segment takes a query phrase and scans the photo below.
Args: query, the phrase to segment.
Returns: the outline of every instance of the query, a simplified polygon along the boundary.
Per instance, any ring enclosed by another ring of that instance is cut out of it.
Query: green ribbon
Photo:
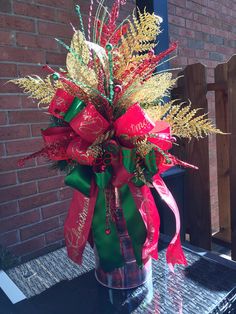
[[[109,236],[105,233],[106,227],[106,213],[105,194],[103,189],[99,189],[98,195],[94,211],[93,221],[92,222],[92,226],[93,236],[102,269],[107,272],[111,271],[115,268],[122,267],[124,263],[124,260],[120,248],[120,243],[115,224],[111,221],[109,226],[110,232]]]
[[[109,167],[110,168],[106,168],[105,171],[97,173],[97,172],[94,173],[95,177],[95,181],[97,185],[100,189],[105,189],[108,185],[111,179],[112,175],[111,170],[113,170]]]
[[[64,119],[65,121],[69,123],[74,117],[84,109],[86,105],[83,101],[76,97],[75,97],[71,105],[65,114]]]
[[[136,149],[131,149],[123,148],[123,146],[121,150],[122,152],[122,158],[123,164],[126,169],[129,173],[133,173],[135,171],[136,167]]]
[[[147,168],[152,175],[152,176],[157,173],[158,169],[156,163],[156,157],[155,152],[156,151],[152,150],[145,156],[145,163],[147,167]]]
[[[93,176],[93,172],[91,167],[79,165],[71,171],[65,178],[65,184],[80,191],[80,192],[88,197],[90,196],[90,191],[92,178]]]

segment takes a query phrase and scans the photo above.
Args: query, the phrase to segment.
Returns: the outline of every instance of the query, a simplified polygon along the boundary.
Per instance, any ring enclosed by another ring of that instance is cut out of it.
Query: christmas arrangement
[[[44,80],[36,75],[12,80],[18,85],[31,97],[37,100],[40,107],[48,112],[51,118],[51,126],[41,132],[45,145],[40,151],[26,157],[19,162],[22,166],[27,159],[43,156],[55,162],[55,166],[66,172],[65,183],[75,190],[64,228],[66,245],[69,257],[77,263],[82,263],[82,256],[87,240],[95,247],[102,270],[107,273],[124,266],[126,254],[124,248],[127,244],[136,264],[140,269],[151,258],[158,259],[158,243],[160,219],[150,189],[154,188],[172,210],[176,220],[176,232],[167,249],[166,258],[171,269],[177,264],[186,264],[180,241],[180,220],[176,202],[160,176],[165,171],[176,165],[187,167],[194,167],[176,158],[168,152],[178,138],[200,138],[211,133],[219,132],[205,115],[198,115],[196,110],[192,110],[189,104],[179,103],[173,100],[165,101],[176,81],[168,71],[157,72],[165,57],[176,49],[177,44],[173,42],[167,50],[155,55],[154,49],[157,44],[157,36],[160,32],[160,18],[154,14],[139,11],[119,24],[118,19],[120,8],[126,1],[116,0],[110,12],[104,5],[104,0],[100,0],[93,19],[93,2],[91,0],[88,29],[86,33],[79,5],[76,9],[80,23],[80,30],[75,29],[70,47],[59,39],[56,40],[68,50],[65,69],[53,69],[46,65],[44,70],[49,73]],[[121,240],[124,233],[126,241]]]

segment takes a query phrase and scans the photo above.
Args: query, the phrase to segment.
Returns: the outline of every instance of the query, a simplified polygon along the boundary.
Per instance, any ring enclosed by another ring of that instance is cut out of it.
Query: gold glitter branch
[[[50,80],[50,76],[47,76],[44,80],[39,77],[40,76],[35,75],[33,76],[27,76],[27,77],[10,80],[9,82],[13,83],[17,85],[24,90],[23,91],[23,92],[29,94],[29,98],[33,98],[39,100],[38,105],[42,104],[46,104],[50,103],[54,95],[56,90],[59,86],[60,82],[56,81],[56,82]]]
[[[191,104],[183,107],[184,103],[177,105],[173,105],[173,101],[162,106],[157,106],[150,108],[146,109],[146,111],[150,116],[156,120],[160,120],[160,119],[164,120],[170,124],[173,135],[182,138],[186,138],[190,140],[193,136],[198,139],[203,137],[209,134],[213,133],[224,134],[220,130],[215,127],[211,120],[207,118],[207,114],[197,115],[197,114],[200,109],[191,109]]]
[[[161,73],[153,76],[148,80],[144,82],[137,81],[129,87],[119,101],[119,104],[126,108],[133,103],[138,102],[141,104],[147,104],[151,105],[152,103],[156,103],[165,96],[168,96],[170,90],[175,84],[176,80],[172,78],[172,73]]]
[[[71,51],[67,55],[66,64],[68,72],[70,77],[75,80],[83,83],[91,87],[97,87],[98,80],[94,69],[87,67],[90,59],[90,52],[84,36],[82,32],[76,31],[73,36],[70,47]],[[87,92],[87,88],[83,87],[82,88]]]
[[[116,73],[116,77],[119,78],[124,72],[128,67],[130,63],[140,62],[147,57],[147,54],[143,52],[147,52],[154,48],[156,44],[156,38],[160,31],[160,20],[156,15],[148,13],[145,10],[142,14],[138,9],[138,20],[133,13],[133,23],[129,20],[130,26],[126,36],[122,37],[121,43],[117,50],[118,50],[118,59],[116,63],[117,72]]]

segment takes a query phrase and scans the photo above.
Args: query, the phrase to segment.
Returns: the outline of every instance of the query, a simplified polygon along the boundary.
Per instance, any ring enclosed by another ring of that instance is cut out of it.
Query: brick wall
[[[48,123],[48,117],[37,108],[37,104],[25,97],[17,87],[12,84],[4,84],[8,79],[33,74],[46,75],[42,71],[41,66],[47,63],[54,67],[63,66],[65,62],[65,50],[55,42],[54,37],[58,37],[68,42],[72,35],[72,29],[69,23],[78,26],[78,20],[74,13],[74,0],[0,0],[0,90],[1,94],[0,105],[0,128],[1,134],[0,151],[1,155],[0,166],[1,171],[0,178],[0,243],[25,260],[61,246],[63,242],[63,223],[69,204],[72,191],[63,185],[63,176],[50,169],[48,163],[41,159],[28,162],[24,168],[18,169],[17,160],[26,154],[39,150],[42,142],[40,135],[40,129],[46,127]],[[198,61],[204,62],[209,68],[209,80],[212,80],[213,73],[212,68],[220,61],[227,59],[235,50],[236,25],[234,19],[236,15],[236,5],[228,0],[224,1],[224,6],[220,1],[204,0],[189,1],[179,0],[169,0],[169,17],[171,38],[179,40],[180,46],[177,58],[173,61],[173,65],[184,65]],[[122,13],[123,18],[134,9],[134,1],[130,0]],[[81,9],[87,16],[89,1],[80,0]],[[211,110],[212,116],[215,111]]]
[[[55,0],[0,0],[0,124],[1,135],[0,148],[1,157],[0,164],[0,243],[8,248],[23,260],[28,259],[59,247],[63,244],[63,224],[69,205],[72,193],[71,189],[64,186],[64,176],[59,175],[56,170],[51,170],[48,163],[41,159],[34,161],[27,162],[24,168],[18,169],[17,160],[26,154],[34,152],[41,148],[42,141],[40,135],[40,130],[48,125],[48,116],[39,110],[36,103],[21,94],[21,90],[12,84],[3,84],[10,79],[33,74],[46,75],[42,70],[42,65],[47,63],[56,68],[65,64],[65,50],[53,38],[57,37],[68,43],[73,33],[70,21],[75,27],[79,26],[78,19],[74,13],[74,5],[79,2],[86,24],[89,1]],[[126,17],[134,8],[134,3],[129,1],[126,8],[122,10],[122,16]]]
[[[208,82],[213,82],[214,78],[214,69],[218,63],[222,63],[228,60],[232,55],[236,53],[236,2],[231,0],[222,1],[218,0],[168,0],[169,24],[169,29],[171,40],[179,40],[179,46],[178,53],[176,59],[172,61],[172,65],[177,67],[200,62],[207,66],[207,75]],[[218,221],[217,174],[216,161],[215,136],[209,136],[210,162],[211,196],[212,218],[212,226],[213,232],[217,230],[218,226]],[[208,93],[209,107],[209,116],[214,120],[215,113],[214,106],[214,93]]]

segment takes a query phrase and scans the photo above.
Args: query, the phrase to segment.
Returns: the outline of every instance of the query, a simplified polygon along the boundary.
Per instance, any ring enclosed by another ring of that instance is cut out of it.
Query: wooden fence
[[[236,54],[227,63],[219,64],[215,69],[215,83],[207,83],[206,78],[206,67],[200,63],[187,66],[183,72],[184,78],[179,80],[179,85],[174,91],[174,95],[180,98],[189,99],[192,103],[192,108],[199,107],[208,112],[207,91],[215,91],[215,102],[216,126],[228,135],[217,135],[216,141],[217,145],[217,168],[219,208],[219,217],[220,231],[214,236],[220,239],[231,244],[232,252],[232,259],[236,260]],[[187,219],[189,228],[190,242],[194,245],[207,249],[211,249],[212,236],[211,225],[210,190],[209,165],[209,151],[208,138],[199,141],[195,140],[183,145],[186,160],[191,163],[199,167],[199,171],[187,170],[187,191],[186,195],[187,201]]]

